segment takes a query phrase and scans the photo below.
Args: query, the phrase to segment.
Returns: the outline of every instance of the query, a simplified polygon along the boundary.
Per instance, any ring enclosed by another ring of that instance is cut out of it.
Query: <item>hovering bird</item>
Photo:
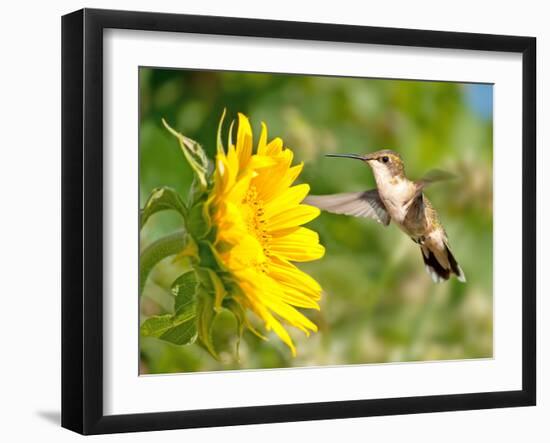
[[[327,154],[328,157],[339,157],[356,159],[370,165],[378,188],[365,191],[319,196],[310,196],[303,202],[332,213],[371,218],[387,227],[391,220],[420,247],[426,270],[434,282],[440,282],[449,279],[453,273],[461,283],[466,281],[464,273],[451,252],[446,232],[440,222],[436,211],[423,192],[424,188],[431,183],[449,179],[453,175],[440,171],[433,171],[418,181],[411,181],[405,176],[404,165],[399,153],[389,150],[383,150],[364,155],[350,154]]]

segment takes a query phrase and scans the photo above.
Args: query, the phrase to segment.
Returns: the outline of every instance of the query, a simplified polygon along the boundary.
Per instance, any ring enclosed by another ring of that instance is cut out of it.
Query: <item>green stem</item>
[[[147,279],[151,271],[158,262],[167,257],[179,253],[185,246],[185,231],[178,231],[174,233],[157,240],[151,244],[141,253],[139,263],[139,296],[141,297]]]

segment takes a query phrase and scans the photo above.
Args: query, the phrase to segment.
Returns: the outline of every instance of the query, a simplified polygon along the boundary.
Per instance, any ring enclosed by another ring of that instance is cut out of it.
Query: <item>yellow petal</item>
[[[287,303],[283,300],[284,296],[279,285],[269,279],[262,279],[262,284],[260,288],[252,294],[248,294],[249,297],[261,297],[262,303],[283,320],[289,324],[302,330],[304,333],[309,334],[309,331],[317,331],[317,326],[310,320],[292,306]]]
[[[265,262],[266,258],[263,249],[257,240],[252,235],[244,235],[239,240],[238,244],[234,245],[228,253],[227,257],[230,267],[234,268],[238,268],[233,270],[240,271],[244,269],[254,268],[259,264]],[[258,271],[253,271],[255,275]]]
[[[239,164],[237,156],[235,149],[233,145],[229,145],[227,154],[225,157],[224,165],[225,169],[223,172],[224,174],[228,174],[228,182],[231,184],[228,186],[232,186],[232,185],[239,173]]]
[[[294,182],[301,172],[303,168],[303,163],[301,163],[289,169],[284,179],[287,183],[288,181],[288,186],[289,186]]]
[[[243,286],[244,293],[247,294],[247,305],[256,315],[264,321],[267,330],[273,330],[279,337],[290,349],[293,355],[296,356],[296,349],[287,331],[266,307],[264,303],[255,297],[255,288],[248,283],[244,283]]]
[[[267,154],[267,149],[266,151],[267,143],[267,127],[264,122],[261,122],[261,131],[260,138],[258,144],[257,153],[262,156]]]
[[[319,303],[318,305],[317,300],[291,287],[284,287],[282,293],[282,300],[291,305],[296,307],[320,310]]]
[[[293,265],[292,264],[277,257],[271,257],[268,266],[270,276],[281,283],[297,289],[313,297],[319,298],[321,293],[321,288],[318,282],[310,276]]]
[[[310,187],[306,184],[301,184],[299,185],[288,188],[265,205],[265,216],[269,218],[274,216],[281,212],[286,212],[290,208],[299,205],[309,192]]]
[[[236,151],[239,162],[240,168],[244,169],[248,163],[252,153],[252,130],[249,121],[247,117],[240,113],[238,115],[238,127],[237,136]]]
[[[283,146],[283,140],[277,137],[267,144],[266,149],[266,154],[274,156],[280,154],[282,150]]]
[[[228,139],[227,143],[228,147],[228,152],[231,147],[233,147],[234,150],[233,135],[233,129],[235,121],[236,120],[232,120],[228,131]]]
[[[270,245],[270,251],[283,259],[292,261],[305,262],[319,259],[323,257],[325,250],[323,246],[319,244],[319,239],[317,233],[309,229],[301,227],[297,230],[287,235],[281,236],[273,236]]]
[[[224,108],[222,115],[218,124],[217,139],[217,150],[218,154],[224,154],[224,149],[221,135],[223,124],[224,119],[226,114],[226,109]]]
[[[248,164],[248,168],[256,170],[275,166],[276,162],[273,158],[265,156],[253,155],[250,159]]]
[[[284,327],[274,318],[271,322],[271,326],[273,330],[279,337],[290,349],[294,358],[297,354],[296,349],[288,333]]]
[[[234,185],[235,179],[237,174],[237,170],[231,168],[227,157],[221,153],[216,156],[216,163],[215,186],[215,198],[220,199],[222,194],[223,194]]]
[[[236,181],[234,185],[227,194],[227,198],[233,202],[237,203],[241,203],[245,197],[250,187],[250,183],[253,177],[253,171],[249,171],[244,175],[243,175]]]
[[[266,313],[263,317],[264,321],[266,321],[266,326],[268,330],[272,329],[279,337],[290,349],[294,358],[296,355],[296,349],[294,345],[290,336],[286,330],[276,318],[266,310]]]
[[[324,251],[315,232],[300,226],[319,215],[319,209],[301,203],[310,190],[307,184],[292,186],[303,168],[303,164],[292,166],[294,156],[291,149],[285,148],[281,139],[277,137],[268,143],[267,125],[262,123],[257,153],[253,153],[252,130],[248,118],[239,113],[236,141],[232,140],[232,122],[226,152],[224,152],[219,129],[214,186],[205,206],[215,228],[216,237],[214,247],[221,266],[226,270],[239,289],[239,297],[234,300],[245,309],[251,311],[262,320],[268,330],[273,330],[295,355],[296,350],[287,330],[287,324],[297,328],[308,334],[318,327],[298,309],[305,308],[318,310],[321,288],[314,279],[293,265],[290,261],[309,261],[323,257]],[[219,284],[217,302],[218,309],[225,293]]]
[[[315,207],[307,205],[300,205],[292,208],[285,212],[282,212],[274,216],[267,220],[266,227],[269,231],[275,231],[297,226],[304,224],[314,219],[320,214],[320,210]]]

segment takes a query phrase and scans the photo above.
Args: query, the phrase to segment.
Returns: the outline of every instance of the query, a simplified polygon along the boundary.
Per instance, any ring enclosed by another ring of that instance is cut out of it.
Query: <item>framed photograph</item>
[[[535,405],[536,398],[535,344],[536,256],[535,38],[232,18],[84,9],[62,17],[62,159],[63,163],[62,426],[83,434],[92,434]]]

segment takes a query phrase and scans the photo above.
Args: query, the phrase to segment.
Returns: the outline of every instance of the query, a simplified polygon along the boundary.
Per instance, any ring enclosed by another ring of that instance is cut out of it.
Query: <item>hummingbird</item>
[[[370,218],[387,227],[392,221],[419,246],[426,270],[434,282],[438,283],[449,279],[453,273],[460,282],[466,282],[465,275],[451,251],[447,235],[435,209],[424,194],[425,187],[432,183],[453,178],[451,174],[437,170],[432,171],[416,182],[406,177],[403,160],[397,152],[386,149],[364,155],[350,154],[327,154],[328,157],[336,157],[356,159],[368,165],[372,170],[376,184],[376,189],[366,191],[307,197],[304,202],[327,212]]]

